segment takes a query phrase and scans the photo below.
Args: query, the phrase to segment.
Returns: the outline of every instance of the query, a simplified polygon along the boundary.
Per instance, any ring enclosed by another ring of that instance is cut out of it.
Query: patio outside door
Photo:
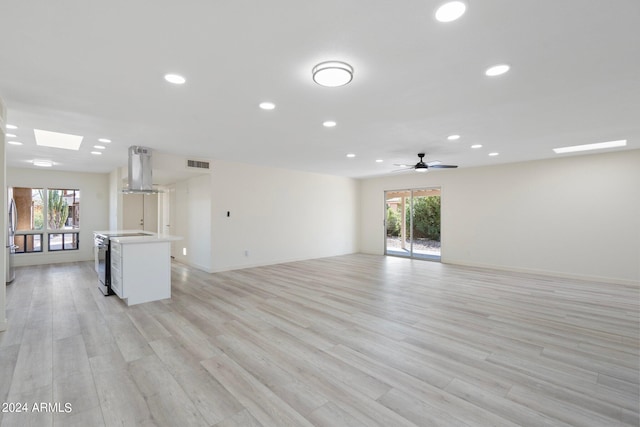
[[[440,243],[441,238],[440,231],[440,188],[427,188],[421,189],[385,191],[385,254],[389,255],[439,261],[441,256]]]

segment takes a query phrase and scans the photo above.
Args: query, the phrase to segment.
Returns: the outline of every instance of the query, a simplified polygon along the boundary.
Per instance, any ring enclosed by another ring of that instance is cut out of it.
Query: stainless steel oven
[[[98,287],[104,296],[113,295],[110,284],[110,268],[109,245],[109,238],[104,235],[96,235],[94,240],[95,260],[96,268],[98,275]]]

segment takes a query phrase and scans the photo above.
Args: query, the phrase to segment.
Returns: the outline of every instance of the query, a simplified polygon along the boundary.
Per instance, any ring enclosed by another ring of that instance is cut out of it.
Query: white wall
[[[93,231],[109,229],[109,174],[84,173],[34,169],[7,168],[7,186],[13,187],[50,188],[67,188],[80,190],[80,230],[79,250],[64,251],[23,254],[15,254],[15,266],[31,265],[89,260],[94,259],[93,244]],[[46,247],[46,242],[42,244]]]
[[[442,261],[449,263],[544,273],[625,283],[640,283],[640,149],[608,153],[557,158],[549,160],[464,169],[432,171],[425,175],[413,174],[361,180],[360,249],[364,253],[382,254],[384,249],[384,190],[442,186]]]
[[[0,247],[3,251],[0,262],[0,275],[3,285],[0,285],[0,331],[4,331],[7,327],[6,316],[6,286],[4,286],[6,274],[6,257],[5,253],[7,244],[7,236],[5,230],[7,230],[7,215],[3,213],[0,225],[3,227],[0,233]],[[5,124],[6,111],[3,100],[0,97],[0,184],[0,188],[3,192],[2,202],[0,207],[4,212],[8,212],[6,185],[6,165]]]
[[[123,168],[117,168],[109,174],[109,227],[105,229],[114,230],[122,229],[123,217],[123,203],[122,182]]]
[[[212,246],[211,233],[212,222],[211,217],[211,202],[212,198],[211,187],[211,176],[207,174],[178,182],[167,191],[175,191],[173,211],[175,218],[171,219],[172,229],[169,234],[181,236],[183,240],[172,243],[172,254],[176,260],[209,272],[212,272],[211,257],[211,250]],[[186,248],[186,255],[183,254],[183,248]]]
[[[212,205],[211,219],[212,246],[211,263],[213,271],[220,271],[299,260],[347,254],[357,252],[357,195],[358,181],[346,178],[271,168],[232,162],[214,161],[211,182]]]

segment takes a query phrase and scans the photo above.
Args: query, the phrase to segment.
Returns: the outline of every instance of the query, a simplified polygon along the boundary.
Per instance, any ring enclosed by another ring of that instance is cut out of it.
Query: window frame
[[[35,228],[23,230],[15,230],[14,239],[20,238],[24,246],[22,252],[16,252],[16,254],[38,254],[63,252],[80,250],[80,219],[82,211],[80,200],[81,196],[81,188],[66,188],[42,186],[33,187],[27,186],[12,186],[12,188],[22,188],[41,191],[43,221],[42,228]],[[68,228],[63,228],[55,229],[49,227],[49,201],[50,191],[58,191],[62,192],[61,196],[65,198],[65,192],[72,192],[72,199],[74,203],[68,207],[78,219],[77,224],[74,218],[73,224]],[[36,251],[32,250],[26,251],[26,240],[28,235],[40,235],[40,250]],[[56,235],[61,235],[62,241],[59,249],[52,249],[51,242],[51,238]],[[65,237],[68,235],[73,235],[72,240],[75,244],[75,247],[67,248],[65,244]],[[32,219],[31,227],[35,226]]]

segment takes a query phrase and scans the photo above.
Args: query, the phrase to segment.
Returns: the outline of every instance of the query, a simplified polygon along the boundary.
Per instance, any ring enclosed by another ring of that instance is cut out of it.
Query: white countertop
[[[183,237],[166,234],[159,234],[141,230],[104,230],[102,231],[94,231],[93,234],[114,234],[137,233],[145,233],[145,236],[132,236],[110,237],[109,240],[117,243],[126,244],[145,243],[166,242],[182,240]]]

